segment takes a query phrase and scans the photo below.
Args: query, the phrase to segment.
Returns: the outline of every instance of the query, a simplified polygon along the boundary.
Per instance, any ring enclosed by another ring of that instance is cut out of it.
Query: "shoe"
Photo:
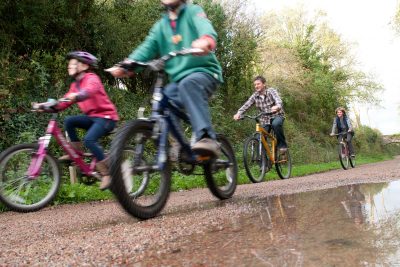
[[[287,148],[280,148],[279,151],[280,154],[282,155],[286,154],[287,150]]]
[[[217,157],[219,156],[221,152],[220,145],[214,140],[210,138],[203,138],[195,143],[192,147],[193,152],[194,152],[199,155],[204,156],[213,156]]]
[[[287,160],[286,154],[287,150],[287,148],[281,148],[277,151],[279,151],[279,159],[282,160]]]
[[[351,154],[351,157],[354,158],[355,158],[356,155],[355,154]]]
[[[108,162],[107,158],[97,163],[96,164],[96,168],[100,174],[102,176],[101,181],[99,188],[100,190],[104,190],[109,188],[111,184],[111,178],[109,174],[108,166]]]

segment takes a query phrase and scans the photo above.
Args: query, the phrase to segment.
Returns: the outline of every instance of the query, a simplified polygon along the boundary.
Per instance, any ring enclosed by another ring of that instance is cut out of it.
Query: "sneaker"
[[[355,154],[351,154],[351,157],[354,158],[355,158],[356,155]]]
[[[220,154],[221,153],[220,146],[215,140],[208,138],[203,138],[195,143],[192,147],[192,150],[196,153],[203,156],[213,156],[218,157]]]
[[[288,159],[286,157],[287,148],[281,148],[277,151],[279,151],[279,158],[280,160],[284,160]]]

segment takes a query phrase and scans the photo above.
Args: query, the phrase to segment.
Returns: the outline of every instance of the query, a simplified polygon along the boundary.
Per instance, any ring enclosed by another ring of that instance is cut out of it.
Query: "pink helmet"
[[[84,51],[72,51],[74,52],[69,52],[66,57],[68,60],[71,59],[76,59],[81,62],[87,64],[92,67],[95,68],[99,67],[98,66],[98,60],[96,57],[89,53]]]

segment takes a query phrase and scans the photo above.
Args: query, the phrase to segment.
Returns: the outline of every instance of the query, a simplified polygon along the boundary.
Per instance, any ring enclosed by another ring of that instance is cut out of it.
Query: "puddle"
[[[239,217],[233,217],[217,227],[210,227],[206,233],[197,234],[186,237],[178,242],[180,249],[173,254],[165,255],[165,259],[169,257],[177,257],[183,259],[189,256],[191,263],[221,266],[362,266],[392,266],[400,264],[400,181],[388,183],[366,184],[345,186],[337,188],[289,195],[275,196],[262,199],[251,199],[241,200],[238,206],[247,207]]]

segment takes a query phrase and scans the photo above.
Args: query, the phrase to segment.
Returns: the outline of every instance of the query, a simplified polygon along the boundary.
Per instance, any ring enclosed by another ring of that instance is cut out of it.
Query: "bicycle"
[[[189,143],[169,114],[172,112],[188,124],[189,120],[188,115],[177,107],[163,93],[164,79],[165,75],[164,66],[167,61],[177,56],[183,56],[202,51],[198,49],[190,48],[170,53],[160,58],[146,63],[140,62],[121,63],[116,66],[131,70],[137,67],[147,68],[156,73],[156,79],[154,91],[152,97],[152,112],[150,117],[133,120],[128,122],[120,128],[111,144],[110,155],[110,173],[112,177],[112,189],[118,201],[127,212],[135,217],[142,219],[148,219],[156,216],[164,207],[170,194],[171,178],[171,164],[168,151],[169,147],[168,137],[170,133],[181,146],[178,158],[179,169],[183,174],[188,175],[194,172],[196,166],[201,166],[209,189],[213,195],[222,200],[230,198],[235,192],[237,181],[237,164],[234,151],[227,138],[220,134],[217,135],[217,141],[220,145],[222,155],[217,158],[207,157],[194,154]],[[122,159],[120,152],[125,146],[131,146],[135,148],[135,158],[133,164],[133,172],[136,176],[133,182],[134,186],[139,185],[144,185],[136,196],[130,195],[124,188],[120,169]],[[112,71],[111,68],[105,71]]]
[[[260,117],[263,115],[271,115],[275,113],[262,112],[255,116],[244,115],[241,119],[248,118],[256,121],[256,132],[245,140],[243,154],[244,166],[249,179],[254,183],[258,183],[263,181],[267,172],[272,169],[272,165],[274,164],[279,177],[282,179],[286,179],[290,177],[292,168],[292,162],[288,148],[284,155],[280,153],[277,148],[277,141],[272,128],[268,133],[260,124]]]
[[[338,146],[338,150],[339,160],[342,167],[345,170],[349,169],[349,164],[353,169],[356,165],[355,161],[355,157],[351,157],[349,150],[348,145],[346,138],[347,136],[347,132],[342,132],[337,134],[333,134],[332,136],[338,136],[339,143]]]
[[[61,181],[61,172],[58,160],[48,151],[48,148],[52,137],[55,137],[56,141],[69,156],[73,165],[78,167],[81,174],[88,177],[93,177],[97,180],[102,178],[95,170],[96,160],[92,155],[88,155],[83,152],[76,149],[67,141],[57,123],[58,114],[56,110],[51,108],[59,102],[54,99],[43,104],[52,115],[48,123],[45,135],[39,138],[37,143],[18,144],[10,147],[0,154],[0,200],[8,207],[13,210],[20,212],[30,212],[39,210],[49,204],[55,197],[59,189]],[[125,167],[129,162],[129,156],[133,157],[134,153],[133,149],[125,148],[123,155],[124,159],[123,163]],[[37,105],[34,105],[32,111],[37,112],[42,109]],[[70,101],[67,99],[59,99],[60,103]],[[129,182],[126,182],[127,191],[130,187]],[[89,179],[87,185],[94,181]]]

